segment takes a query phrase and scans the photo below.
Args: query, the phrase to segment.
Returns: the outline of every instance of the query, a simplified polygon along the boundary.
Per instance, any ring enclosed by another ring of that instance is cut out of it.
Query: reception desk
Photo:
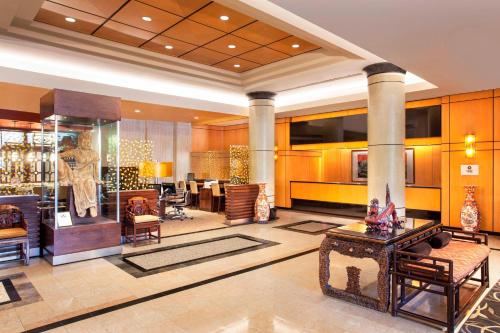
[[[367,185],[363,183],[347,183],[313,182],[291,181],[291,198],[294,199],[333,203],[357,205],[367,205],[368,193]],[[438,187],[431,187],[407,185],[405,190],[406,198],[406,205],[407,209],[421,210],[425,211],[440,212],[441,208],[441,189]],[[384,198],[379,198],[383,202]]]

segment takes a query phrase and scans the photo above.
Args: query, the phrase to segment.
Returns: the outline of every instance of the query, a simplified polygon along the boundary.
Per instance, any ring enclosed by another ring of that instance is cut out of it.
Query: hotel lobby
[[[437,2],[314,0],[7,0],[0,3],[0,333],[7,332],[271,332],[421,332],[500,333],[500,74],[498,40],[500,3],[484,0],[473,3],[445,0]]]

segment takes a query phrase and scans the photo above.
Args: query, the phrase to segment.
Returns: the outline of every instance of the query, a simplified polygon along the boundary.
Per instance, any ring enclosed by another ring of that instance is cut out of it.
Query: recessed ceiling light
[[[234,64],[233,66],[236,68],[240,68],[240,64]]]
[[[228,48],[233,49],[237,48],[235,47],[237,46],[233,44],[229,44],[228,47]]]
[[[220,20],[224,21],[228,21],[229,20],[229,16],[223,15],[219,17],[220,19]]]
[[[299,48],[300,46],[300,44],[292,44],[292,48]]]
[[[142,111],[139,109],[135,109],[134,111],[135,113],[139,113]]]
[[[165,49],[169,49],[170,50],[174,48],[172,45],[165,45]]]
[[[152,18],[148,16],[143,16],[142,19],[143,20],[147,22],[151,22],[152,20]]]
[[[70,23],[75,23],[76,21],[76,19],[72,17],[66,17],[65,20],[66,21]]]
[[[195,116],[194,119],[197,120],[200,118],[197,116]]]

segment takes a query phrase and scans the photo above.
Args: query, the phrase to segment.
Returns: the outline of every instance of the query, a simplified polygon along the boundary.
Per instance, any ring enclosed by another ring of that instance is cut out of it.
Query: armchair
[[[160,221],[157,210],[149,206],[148,201],[143,197],[138,196],[129,198],[126,206],[125,227],[125,240],[134,242],[133,243],[134,248],[137,242],[137,238],[142,237],[145,239],[157,239],[159,244],[161,241],[161,234]],[[157,235],[152,234],[155,231]]]
[[[0,205],[0,246],[9,246],[16,245],[20,250],[20,258],[24,261],[25,265],[29,265],[29,259],[30,253],[27,223],[22,212],[18,207],[11,205]]]

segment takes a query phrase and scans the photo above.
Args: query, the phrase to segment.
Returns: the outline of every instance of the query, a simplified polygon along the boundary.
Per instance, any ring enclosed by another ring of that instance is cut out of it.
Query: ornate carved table
[[[431,220],[415,219],[407,218],[403,229],[391,229],[387,232],[375,231],[367,231],[365,222],[354,223],[328,231],[321,245],[319,253],[319,282],[324,294],[366,307],[384,312],[388,310],[390,295],[390,266],[394,243],[431,227],[439,223]],[[371,258],[378,263],[379,269],[377,280],[377,298],[361,294],[360,275],[362,268],[351,266],[346,267],[347,275],[347,284],[345,289],[340,289],[330,285],[330,254],[333,250],[343,255],[356,258]]]

